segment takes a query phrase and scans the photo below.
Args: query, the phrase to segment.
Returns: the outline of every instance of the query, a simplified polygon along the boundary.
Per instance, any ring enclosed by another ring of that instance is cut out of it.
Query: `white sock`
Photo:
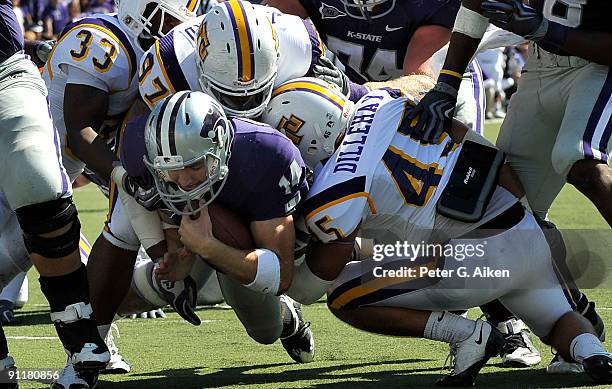
[[[98,325],[97,327],[100,335],[103,340],[105,339],[110,329],[111,325],[112,324],[105,324],[103,325]]]
[[[432,312],[425,327],[424,338],[441,341],[452,344],[460,342],[468,338],[474,331],[476,322],[455,314],[448,312]]]
[[[597,355],[610,355],[606,351],[603,345],[596,335],[588,333],[584,333],[575,337],[570,344],[569,350],[572,357],[576,362],[581,363],[585,359],[592,356]]]

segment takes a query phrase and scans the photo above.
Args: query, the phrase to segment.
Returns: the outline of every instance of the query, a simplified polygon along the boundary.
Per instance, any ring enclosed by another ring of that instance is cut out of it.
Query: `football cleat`
[[[293,327],[289,333],[291,334],[281,338],[281,343],[291,358],[298,363],[304,363],[313,362],[315,355],[315,347],[314,338],[310,327],[310,323],[304,322],[300,304],[287,296],[281,295],[280,300],[284,308],[289,310],[293,318],[292,323]]]
[[[100,372],[106,374],[124,374],[129,373],[131,369],[131,365],[125,360],[119,352],[118,347],[115,345],[113,331],[116,333],[117,338],[120,338],[119,331],[117,325],[113,323],[111,326],[105,339],[105,342],[109,350],[110,354],[110,359],[105,368]]]
[[[11,302],[6,300],[0,300],[0,322],[4,325],[11,324],[14,320],[14,314],[13,310],[15,305]]]
[[[512,318],[497,325],[497,329],[506,336],[505,343],[501,351],[502,362],[505,366],[514,367],[527,367],[536,365],[541,362],[541,357],[539,352],[536,347],[532,343],[529,330],[521,320]]]
[[[547,366],[546,371],[549,374],[580,374],[584,372],[584,365],[576,362],[570,362],[563,359],[559,354],[555,354],[549,365]],[[602,320],[595,310],[595,306],[594,302],[589,302],[584,311],[580,313],[591,322],[599,338],[603,343],[605,340],[606,330]]]
[[[110,360],[110,353],[105,345],[101,346],[94,343],[85,343],[79,352],[71,353],[69,358],[70,358],[75,370],[80,371],[86,371],[93,370],[98,371],[106,367],[106,366]]]
[[[0,373],[5,377],[7,377],[5,371],[10,370],[14,370],[15,368],[15,362],[13,358],[9,355],[7,357],[1,360],[0,361]],[[5,389],[18,389],[19,387],[18,383],[12,383],[6,382],[8,383],[0,383],[0,388]]]
[[[104,368],[110,359],[110,354],[106,345],[100,337],[98,330],[92,317],[93,312],[90,304],[80,302],[66,306],[64,311],[50,313],[50,317],[54,324],[59,337],[70,360],[77,372],[85,370],[93,370],[98,371]]]
[[[562,357],[558,354],[555,355],[548,366],[547,365],[546,372],[549,374],[579,374],[584,373],[584,369],[583,365],[575,362],[571,362],[567,361]]]
[[[436,386],[450,386],[454,387],[463,386],[473,386],[477,376],[480,370],[491,357],[498,355],[504,344],[504,337],[502,333],[488,323],[481,320],[477,320],[473,333],[466,339],[453,345],[455,352],[451,354],[451,362],[450,360],[451,373],[443,377],[436,382]]]
[[[68,357],[66,365],[57,379],[53,380],[50,386],[50,389],[92,389],[96,387],[98,379],[98,372],[94,371],[76,373],[70,359]]]
[[[586,373],[590,378],[599,383],[612,383],[612,354],[607,354],[605,355],[595,355],[584,359],[582,363],[583,368]]]

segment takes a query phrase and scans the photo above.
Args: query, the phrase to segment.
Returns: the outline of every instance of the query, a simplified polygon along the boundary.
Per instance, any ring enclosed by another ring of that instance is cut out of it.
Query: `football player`
[[[425,74],[435,77],[438,69],[432,56],[449,43],[454,20],[460,5],[460,0],[424,1],[416,0],[267,0],[267,4],[287,13],[311,19],[321,35],[325,44],[343,66],[346,74],[351,80],[362,84],[374,81],[385,81],[413,74]],[[481,135],[484,127],[484,91],[482,87],[482,74],[477,61],[473,61],[466,69],[458,96],[458,106],[456,112],[456,118]]]
[[[183,221],[167,221],[175,224],[174,235],[179,227],[180,243],[205,260],[211,267],[220,270],[217,274],[225,300],[231,305],[250,336],[259,343],[268,344],[280,339],[290,356],[297,362],[310,362],[314,357],[314,340],[308,323],[304,323],[298,303],[283,295],[291,283],[294,258],[294,232],[292,214],[307,190],[306,171],[298,151],[290,140],[271,127],[249,120],[235,118],[227,119],[222,107],[211,97],[201,92],[181,91],[160,101],[146,120],[146,129],[139,125],[129,129],[122,144],[122,162],[130,175],[145,181],[153,181],[166,207]],[[257,249],[240,251],[221,243],[212,236],[206,205],[214,202],[234,212],[249,223],[249,228]],[[166,280],[181,280],[191,273],[194,256],[185,268],[175,256],[166,254],[161,261],[156,273],[158,278]],[[204,262],[196,259],[196,264]]]
[[[261,115],[274,87],[290,79],[314,73],[315,67],[322,66],[321,61],[324,55],[324,48],[316,30],[310,21],[305,21],[295,16],[282,14],[274,8],[261,6],[238,0],[232,0],[216,4],[205,15],[177,28],[157,43],[143,56],[140,66],[140,92],[143,99],[150,108],[167,96],[180,90],[201,90],[215,97],[222,105],[229,116],[255,118]],[[340,76],[336,80],[345,94],[355,101],[368,90]],[[326,64],[334,68],[334,64]]]
[[[298,78],[283,84],[274,90],[273,96],[262,117],[262,121],[282,131],[299,147],[304,160],[311,169],[316,170],[316,164],[334,149],[336,137],[332,134],[338,134],[339,128],[343,128],[352,110],[352,104],[332,89],[328,83],[312,78]],[[501,353],[504,364],[510,366],[529,366],[537,364],[541,361],[540,354],[531,341],[528,330],[523,323],[496,302],[492,302],[481,307],[488,320],[507,336],[507,341]],[[433,85],[433,80],[424,76],[418,79],[412,77],[409,81],[404,78],[396,80],[392,84],[412,95],[417,95],[430,89]],[[318,99],[318,95],[326,95],[329,101],[325,110],[315,111],[296,116],[294,112],[306,112],[299,107],[303,101],[310,99]],[[317,123],[315,127],[317,132],[313,133],[304,130],[312,127],[313,120]],[[298,292],[292,291],[289,296],[302,296],[302,292]],[[302,286],[296,286],[292,289],[298,290]],[[481,137],[478,141],[485,142]],[[311,123],[309,128],[305,123]],[[342,106],[342,110],[337,109]]]
[[[533,0],[527,5],[515,0],[466,0],[459,11],[443,71],[435,88],[423,99],[410,117],[422,116],[414,130],[425,140],[436,141],[455,104],[454,94],[459,84],[459,71],[466,65],[489,22],[531,40],[529,57],[518,90],[511,101],[496,144],[507,153],[509,161],[525,187],[529,204],[539,218],[545,219],[550,206],[566,182],[570,183],[594,203],[608,224],[612,225],[612,171],[608,165],[612,125],[609,106],[612,99],[612,76],[610,69],[612,58],[609,48],[612,43],[612,30],[607,17],[612,5],[604,0],[583,1]],[[570,288],[571,303],[592,322],[603,337],[603,325],[592,304],[575,286]],[[568,372],[581,369],[581,365],[569,365],[555,359],[549,367],[549,372]]]
[[[232,72],[225,81],[233,85],[232,77],[238,78],[238,63],[243,60],[236,52],[243,45],[247,45],[243,51],[254,50],[247,58],[253,61],[256,79],[243,82],[236,80],[237,85],[230,87],[250,104],[258,100],[257,107],[237,107],[229,103],[232,98],[220,100],[227,103],[224,107],[227,113],[244,116],[259,115],[263,107],[260,97],[267,101],[278,72],[284,77],[293,77],[307,72],[316,65],[322,54],[322,45],[312,25],[296,17],[270,14],[274,9],[260,6],[255,7],[248,3],[235,1],[215,4],[206,15],[180,25],[152,46],[142,58],[138,77],[142,99],[150,109],[162,99],[178,91],[200,89],[195,47],[199,38],[202,47],[208,47],[207,29],[200,25],[215,26],[215,33],[220,35],[211,41],[219,51],[230,46],[230,52],[219,52],[206,63],[212,74],[227,76],[227,68],[233,63]],[[128,253],[133,259],[144,235],[152,243],[144,245],[151,247],[165,240],[156,233],[156,229],[149,227],[160,221],[155,215],[149,222],[137,223],[130,219],[140,218],[123,211],[124,205],[116,201],[112,209],[112,219],[104,234],[105,240],[97,240],[95,247],[104,245],[104,253],[124,251],[126,260]],[[106,297],[97,310],[98,321],[107,322],[111,320],[121,299]],[[177,295],[192,294],[186,290],[168,292],[175,297],[170,302],[182,317],[195,324],[199,322],[193,312],[194,307],[186,304],[176,305]],[[122,173],[117,169],[113,179],[124,189],[131,190],[125,186]],[[230,27],[237,17],[241,24],[240,34],[234,36]],[[133,107],[133,116],[137,117],[147,109],[138,102]],[[267,98],[248,94],[265,85]],[[122,296],[129,284],[127,279],[119,288],[116,283],[114,292]],[[196,285],[190,283],[183,285],[189,289],[200,286],[199,279]],[[277,34],[273,24],[282,25],[282,33]],[[159,258],[165,250],[150,256],[155,259]],[[355,87],[349,90],[365,92],[363,88]],[[146,218],[150,217],[140,209],[138,213]],[[147,231],[133,231],[142,225]],[[131,275],[128,271],[122,271],[127,278]],[[117,270],[108,276],[116,277]],[[142,187],[148,187],[146,182],[141,182]],[[206,49],[200,53],[206,57]]]
[[[412,135],[412,127],[403,120],[417,104],[409,97],[401,97],[392,89],[372,91],[357,103],[346,126],[326,133],[338,146],[315,174],[314,182],[303,207],[306,223],[316,240],[308,248],[304,273],[308,272],[312,285],[320,285],[319,298],[332,284],[328,294],[328,306],[338,318],[360,329],[386,335],[419,337],[448,342],[457,349],[451,373],[440,380],[439,385],[458,386],[473,385],[478,371],[491,356],[499,352],[504,343],[504,336],[487,322],[469,320],[445,311],[469,308],[497,299],[524,320],[535,333],[565,356],[581,363],[589,376],[597,382],[612,382],[612,354],[606,352],[591,323],[572,310],[554,270],[549,244],[533,215],[522,207],[515,193],[520,195],[520,185],[503,174],[496,178],[502,154],[493,148],[464,138],[479,139],[458,122],[435,144],[424,144]],[[358,236],[375,239],[377,244],[395,247],[410,243],[419,250],[410,252],[375,248],[373,256],[365,260],[352,262],[354,238]],[[308,112],[326,112],[333,106],[325,95],[303,99],[290,110],[297,117],[307,117]],[[492,196],[476,217],[464,207],[444,199],[455,198],[469,186],[474,197]],[[305,121],[302,132],[324,144],[328,141],[316,126],[321,120]],[[485,169],[481,184],[465,184],[465,173],[475,166]],[[481,275],[483,269],[508,272],[508,276]],[[478,153],[478,158],[465,154],[466,148]],[[427,244],[440,248],[423,252]],[[341,117],[342,108],[335,107],[336,117]],[[307,153],[309,144],[303,144],[301,153]],[[462,250],[469,244],[475,245],[471,251]],[[486,169],[493,161],[496,168]]]
[[[35,66],[23,53],[24,45],[22,33],[12,9],[11,1],[1,0],[0,5],[0,123],[2,130],[3,164],[7,167],[1,175],[0,186],[7,199],[8,207],[15,211],[29,256],[39,272],[41,288],[51,307],[51,318],[55,325],[59,337],[71,360],[77,369],[95,371],[104,367],[109,359],[109,352],[96,329],[89,300],[87,273],[79,258],[79,244],[80,224],[72,198],[72,190],[65,170],[59,157],[59,137],[50,118],[46,102],[47,90]],[[7,369],[15,364],[9,355],[4,333],[0,331],[0,369]]]

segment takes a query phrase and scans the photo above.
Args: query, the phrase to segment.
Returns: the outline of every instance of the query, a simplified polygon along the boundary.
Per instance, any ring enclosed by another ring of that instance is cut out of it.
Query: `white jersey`
[[[196,42],[200,25],[205,16],[201,16],[193,20],[183,23],[175,28],[147,51],[141,59],[139,67],[139,75],[140,93],[143,99],[151,108],[162,99],[169,95],[182,90],[200,90],[196,60]],[[303,76],[309,73],[318,58],[324,54],[324,46],[319,36],[311,22],[292,15],[284,14],[274,8],[254,5],[258,10],[265,11],[274,27],[278,38],[280,55],[279,59],[277,76],[274,84],[275,88],[286,81]]]
[[[66,130],[64,122],[63,109],[64,92],[67,81],[82,80],[83,84],[107,91],[109,95],[109,104],[107,112],[107,118],[100,129],[100,135],[107,140],[112,139],[124,115],[138,95],[137,66],[143,51],[114,15],[97,14],[77,21],[65,29],[50,55],[43,74],[49,93],[50,106],[54,122],[62,138],[62,148],[65,164],[68,158],[78,161],[66,147]],[[71,164],[67,163],[66,167],[72,181],[80,168],[71,169]]]
[[[453,235],[457,235],[457,224],[464,225],[463,233],[474,228],[474,224],[447,222],[437,223],[436,203],[448,181],[462,147],[445,134],[437,144],[423,144],[411,137],[409,124],[402,122],[404,114],[416,104],[410,97],[402,97],[394,90],[382,89],[370,92],[359,101],[355,108],[355,115],[348,126],[343,142],[322,169],[317,174],[304,206],[305,217],[309,230],[325,243],[348,236],[360,226],[361,230],[360,236],[391,243],[408,239],[413,242],[430,241],[433,228],[453,229]],[[493,198],[481,223],[486,222],[518,200],[501,192]]]

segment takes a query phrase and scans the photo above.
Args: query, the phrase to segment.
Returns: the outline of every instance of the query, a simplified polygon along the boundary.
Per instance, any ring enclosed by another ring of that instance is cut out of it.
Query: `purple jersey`
[[[17,52],[24,49],[24,41],[20,26],[17,20],[15,13],[13,12],[12,1],[8,0],[0,0],[0,63],[10,57]]]
[[[460,6],[460,0],[397,0],[392,11],[370,21],[351,16],[350,11],[345,8],[341,0],[300,0],[328,47],[346,67],[346,73],[352,81],[359,83],[370,81],[382,81],[403,76],[403,64],[408,44],[416,30],[421,26],[437,25],[452,29],[456,15]]]
[[[231,151],[231,157],[228,164],[229,172],[226,183],[215,201],[233,211],[246,221],[262,221],[284,216],[293,212],[301,199],[305,197],[308,190],[306,179],[306,169],[298,150],[289,139],[270,126],[249,120],[234,118],[230,120],[235,130]],[[142,159],[146,152],[144,142],[144,125],[148,117],[144,116],[130,122],[125,131],[121,145],[121,161],[129,175],[135,177],[141,185],[152,186],[153,180]]]
[[[607,18],[612,12],[612,2],[609,0],[583,0],[579,1],[575,0],[570,1],[566,0],[529,0],[530,5],[543,13],[544,17],[551,21],[567,27],[579,30],[589,31],[612,32],[612,26]],[[571,55],[556,46],[547,43],[546,41],[542,41],[537,44],[544,49],[555,54],[562,55]]]

